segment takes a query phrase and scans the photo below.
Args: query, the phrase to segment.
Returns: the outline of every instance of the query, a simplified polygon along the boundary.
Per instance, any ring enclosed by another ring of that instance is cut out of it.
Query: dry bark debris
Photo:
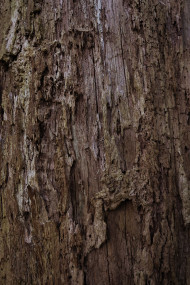
[[[190,211],[190,169],[189,165],[190,149],[190,129],[189,76],[190,58],[189,54],[190,40],[190,5],[188,0],[173,1],[103,0],[74,1],[62,0],[11,0],[2,0],[0,4],[0,188],[0,284],[7,284],[178,284],[190,284],[189,237]]]

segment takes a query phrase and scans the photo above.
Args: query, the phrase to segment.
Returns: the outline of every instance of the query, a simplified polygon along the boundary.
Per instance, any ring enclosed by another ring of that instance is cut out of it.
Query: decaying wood
[[[188,0],[132,0],[37,0],[1,0],[0,8],[0,167],[0,284],[7,284],[124,284],[190,284],[190,242],[189,235],[190,213],[190,82],[189,74],[190,60],[190,5]]]

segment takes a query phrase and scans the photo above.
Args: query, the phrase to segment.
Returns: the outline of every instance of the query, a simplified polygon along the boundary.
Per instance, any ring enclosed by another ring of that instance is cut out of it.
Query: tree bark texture
[[[68,0],[1,0],[0,7],[0,200],[0,284],[36,284],[123,285],[190,284],[190,191],[190,80],[189,76],[190,58],[190,2],[186,0]]]

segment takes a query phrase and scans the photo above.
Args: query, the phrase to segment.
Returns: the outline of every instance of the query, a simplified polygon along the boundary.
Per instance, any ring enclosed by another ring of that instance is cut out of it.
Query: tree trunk
[[[190,284],[190,191],[190,80],[189,76],[190,60],[190,5],[188,0],[77,0],[1,0],[0,7],[0,75],[0,262],[0,284],[72,284],[101,285]]]

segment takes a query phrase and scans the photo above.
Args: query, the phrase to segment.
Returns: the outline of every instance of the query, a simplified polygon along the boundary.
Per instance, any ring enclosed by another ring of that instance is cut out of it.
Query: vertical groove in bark
[[[0,43],[0,249],[0,283],[5,284],[154,284],[188,284],[190,280],[189,239],[190,205],[189,185],[190,181],[189,160],[190,155],[189,54],[189,33],[190,6],[187,0],[175,1],[101,0],[75,1],[62,0],[14,1],[3,0],[0,4]]]

